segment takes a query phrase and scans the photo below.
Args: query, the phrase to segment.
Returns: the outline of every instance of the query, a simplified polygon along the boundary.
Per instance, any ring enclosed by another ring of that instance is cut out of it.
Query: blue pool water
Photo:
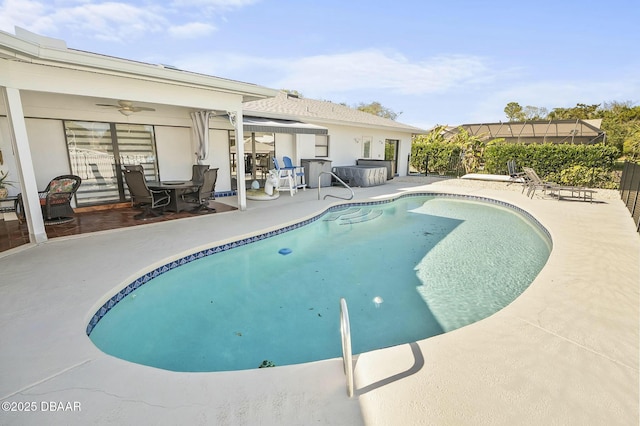
[[[358,353],[419,340],[450,331],[485,318],[503,308],[525,290],[546,263],[552,246],[547,234],[529,219],[513,210],[497,204],[452,197],[406,196],[395,201],[378,205],[350,206],[338,211],[330,211],[309,224],[281,234],[195,260],[163,273],[124,296],[89,330],[91,340],[104,352],[129,361],[175,371],[224,371],[256,368],[266,359],[279,366],[340,357],[339,300],[344,297],[349,305],[353,352]]]

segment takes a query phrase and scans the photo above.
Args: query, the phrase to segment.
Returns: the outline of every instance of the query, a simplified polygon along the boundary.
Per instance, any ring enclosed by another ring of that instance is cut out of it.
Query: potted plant
[[[8,191],[7,186],[13,186],[13,182],[12,182],[7,179],[9,174],[8,172],[4,172],[0,171],[0,199],[5,199],[8,195]]]

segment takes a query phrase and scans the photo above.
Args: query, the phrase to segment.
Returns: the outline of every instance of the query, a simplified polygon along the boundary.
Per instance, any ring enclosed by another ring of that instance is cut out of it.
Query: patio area
[[[639,423],[640,237],[626,208],[615,191],[597,191],[593,203],[553,200],[537,194],[532,200],[520,193],[520,186],[496,182],[399,177],[381,186],[355,189],[357,201],[410,191],[467,194],[501,200],[528,211],[548,229],[555,245],[546,266],[526,291],[510,305],[490,317],[460,329],[422,341],[361,354],[355,361],[356,395],[348,399],[341,359],[272,368],[220,373],[177,373],[134,364],[106,355],[94,346],[84,332],[88,321],[103,301],[141,272],[202,248],[281,226],[318,213],[340,200],[317,200],[317,190],[302,191],[292,197],[285,193],[274,201],[249,201],[247,211],[228,211],[111,230],[55,238],[36,246],[26,245],[0,253],[2,273],[0,308],[1,373],[0,394],[3,404],[36,403],[36,412],[0,411],[0,423],[21,425],[142,424],[287,425],[298,424],[347,425],[449,424],[462,425],[538,425],[543,424],[630,425]],[[49,410],[50,402],[72,404],[69,411]],[[345,194],[344,188],[323,188],[322,193]],[[235,208],[233,198],[216,200]]]

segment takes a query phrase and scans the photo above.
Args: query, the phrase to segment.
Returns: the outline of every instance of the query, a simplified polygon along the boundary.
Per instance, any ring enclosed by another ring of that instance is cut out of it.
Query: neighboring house
[[[584,120],[558,120],[493,123],[463,124],[455,127],[447,127],[446,136],[451,137],[457,133],[459,128],[465,129],[470,135],[482,137],[487,140],[499,138],[504,138],[506,142],[515,143],[550,143],[591,144],[605,141],[606,136],[604,131],[600,129],[602,119]]]
[[[407,176],[412,137],[427,132],[425,130],[371,114],[333,102],[309,99],[281,91],[277,96],[249,102],[244,104],[245,123],[245,138],[249,138],[250,132],[246,124],[253,119],[279,121],[286,124],[279,128],[275,126],[271,128],[255,126],[255,138],[275,139],[275,156],[279,159],[286,154],[299,164],[303,159],[322,159],[331,160],[331,166],[355,165],[358,159],[388,160],[392,161],[396,175]],[[293,129],[294,125],[288,124],[285,120],[313,125],[312,129]]]

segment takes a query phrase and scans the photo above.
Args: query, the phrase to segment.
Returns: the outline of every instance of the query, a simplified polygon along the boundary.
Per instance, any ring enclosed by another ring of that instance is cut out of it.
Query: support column
[[[245,173],[244,150],[243,118],[242,109],[237,111],[227,111],[232,125],[235,127],[237,163],[236,167],[237,185],[238,209],[242,211],[246,210],[246,190]]]
[[[47,240],[44,222],[39,201],[37,185],[31,152],[29,144],[24,115],[19,89],[4,87],[2,91],[7,111],[12,145],[17,161],[17,167],[20,177],[20,186],[22,194],[25,215],[29,231],[29,237],[31,242],[36,243],[41,243]]]

